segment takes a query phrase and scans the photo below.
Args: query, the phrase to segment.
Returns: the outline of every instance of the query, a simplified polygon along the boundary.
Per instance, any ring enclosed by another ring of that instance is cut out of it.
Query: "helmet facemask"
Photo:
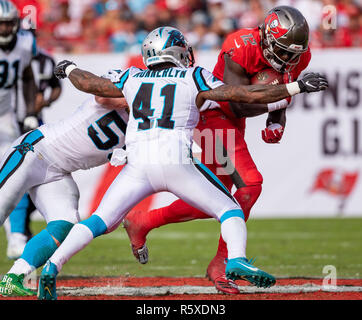
[[[284,46],[277,42],[275,38],[271,35],[266,35],[263,45],[263,53],[265,58],[271,65],[276,71],[284,73],[285,72],[290,72],[299,62],[301,54],[306,50],[293,50]]]

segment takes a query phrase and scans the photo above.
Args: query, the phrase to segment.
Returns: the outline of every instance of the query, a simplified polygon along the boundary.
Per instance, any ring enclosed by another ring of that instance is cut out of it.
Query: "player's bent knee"
[[[48,231],[53,238],[60,243],[62,243],[70,231],[74,224],[70,222],[63,220],[56,220],[48,223],[47,228]]]
[[[222,223],[226,220],[233,217],[238,217],[243,219],[244,221],[244,214],[242,210],[240,209],[232,209],[234,210],[229,210],[224,213],[220,218],[220,222]]]
[[[85,220],[80,222],[80,224],[82,224],[86,226],[90,229],[93,234],[93,236],[94,238],[99,236],[105,233],[107,229],[107,227],[105,223],[98,215],[94,214],[91,217]]]
[[[244,178],[244,183],[247,185],[245,186],[250,186],[261,185],[263,182],[263,177],[259,171],[255,169],[253,170],[248,170]]]

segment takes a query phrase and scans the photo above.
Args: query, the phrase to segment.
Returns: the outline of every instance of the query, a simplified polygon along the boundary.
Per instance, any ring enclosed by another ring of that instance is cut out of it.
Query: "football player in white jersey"
[[[56,64],[52,56],[44,50],[38,47],[37,50],[37,54],[32,60],[31,64],[37,89],[35,103],[35,115],[40,126],[44,123],[43,118],[43,109],[48,108],[60,97],[62,90],[60,81],[54,75],[53,71]],[[24,202],[28,201],[25,228],[25,234],[29,240],[32,236],[32,232],[30,229],[30,221],[31,215],[36,209],[29,196],[21,200]],[[18,220],[12,213],[10,216],[12,227]],[[24,110],[19,110],[18,117],[21,120]],[[21,255],[22,251],[17,254],[18,258]]]
[[[27,242],[23,253],[4,277],[0,283],[0,295],[9,296],[17,296],[34,295],[35,293],[23,286],[23,278],[35,269],[43,265],[63,240],[74,224],[80,221],[78,210],[79,190],[70,173],[80,169],[87,169],[101,165],[108,161],[114,148],[122,148],[124,144],[128,115],[125,109],[112,110],[104,107],[96,102],[94,97],[90,97],[80,106],[73,115],[62,121],[51,124],[45,124],[17,139],[8,150],[0,164],[0,226],[26,191],[28,192],[36,207],[44,218],[47,224],[46,228]]]
[[[22,92],[25,103],[26,111],[24,115],[24,125],[29,129],[35,128],[38,124],[36,119],[33,115],[35,104],[35,100],[36,88],[31,66],[31,59],[36,53],[36,44],[35,39],[31,32],[19,30],[19,13],[13,3],[7,0],[0,0],[0,125],[0,156],[2,156],[6,150],[16,138],[20,136],[21,132],[17,119],[17,107],[21,97],[20,92]],[[21,255],[27,240],[25,233],[25,229],[26,211],[28,203],[27,197],[24,197],[16,208],[5,226],[8,241],[7,256],[11,259],[16,259]]]
[[[206,100],[254,103],[270,103],[279,101],[297,93],[324,90],[328,85],[325,78],[317,74],[310,74],[301,80],[288,85],[266,86],[229,86],[222,83],[208,71],[200,67],[193,67],[194,61],[192,51],[180,31],[170,27],[162,27],[153,31],[147,36],[142,45],[142,52],[147,70],[132,67],[122,72],[120,79],[116,82],[98,77],[91,73],[77,68],[75,64],[69,61],[61,61],[55,69],[55,73],[60,78],[68,77],[75,87],[82,91],[105,97],[125,97],[130,109],[130,115],[126,135],[127,163],[105,194],[97,210],[87,219],[74,225],[68,235],[43,268],[39,283],[38,299],[56,299],[56,276],[67,261],[96,237],[113,230],[120,224],[130,209],[147,196],[160,191],[168,191],[218,220],[221,224],[221,233],[228,247],[228,260],[226,268],[226,276],[233,279],[242,278],[257,286],[268,287],[275,284],[274,277],[250,264],[246,257],[246,226],[240,206],[216,176],[192,156],[191,152],[193,131],[199,119],[199,112]],[[260,106],[264,112],[268,112],[268,106]]]

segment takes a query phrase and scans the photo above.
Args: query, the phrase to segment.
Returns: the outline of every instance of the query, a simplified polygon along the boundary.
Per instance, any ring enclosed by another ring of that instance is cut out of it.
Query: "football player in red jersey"
[[[311,58],[311,53],[308,46],[309,28],[305,18],[297,9],[287,6],[279,6],[269,11],[262,25],[252,29],[242,29],[229,35],[224,42],[215,67],[213,73],[217,78],[221,79],[227,84],[250,84],[250,79],[257,73],[266,68],[272,68],[283,74],[285,83],[296,80],[300,74],[308,65]],[[211,171],[215,173],[230,191],[234,184],[237,190],[233,195],[242,207],[246,222],[249,216],[250,211],[261,193],[263,178],[256,166],[249,152],[244,138],[245,126],[245,117],[255,116],[255,108],[253,114],[248,114],[248,105],[239,108],[231,103],[220,103],[220,107],[202,112],[197,129],[201,132],[206,129],[212,130],[215,143],[221,145],[224,161],[213,151],[213,160],[211,164],[206,161],[208,147],[204,144],[206,139],[196,140],[203,150],[202,161]],[[125,219],[124,224],[132,245],[133,253],[141,263],[146,263],[148,259],[148,250],[145,244],[147,234],[153,229],[166,224],[199,219],[209,218],[206,214],[190,206],[181,200],[177,200],[169,206],[147,212],[130,212]],[[225,259],[227,255],[227,246],[220,235],[218,250],[207,269],[207,275],[218,291],[231,294],[236,294],[240,291],[234,281],[225,278]],[[286,121],[285,108],[269,113],[266,123],[266,127],[262,132],[262,139],[267,143],[278,143],[282,137]],[[235,144],[231,146],[227,144],[227,129],[235,130]],[[220,174],[220,169],[229,167],[231,163],[233,170]],[[220,150],[216,147],[212,150]]]

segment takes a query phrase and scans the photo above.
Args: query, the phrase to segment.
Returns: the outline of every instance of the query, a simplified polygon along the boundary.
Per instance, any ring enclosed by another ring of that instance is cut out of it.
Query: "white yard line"
[[[195,286],[173,286],[151,287],[117,287],[108,286],[104,287],[87,287],[81,288],[63,287],[59,287],[57,291],[59,295],[83,296],[104,295],[116,296],[120,295],[129,296],[152,296],[159,295],[182,294],[216,294],[218,293],[215,287]],[[334,292],[338,293],[345,292],[362,292],[362,286],[339,286],[335,287],[329,286],[323,286],[311,284],[307,284],[305,285],[297,285],[275,286],[267,289],[248,286],[240,286],[239,288],[241,293],[247,294],[264,293],[305,293],[321,291],[326,292]]]

